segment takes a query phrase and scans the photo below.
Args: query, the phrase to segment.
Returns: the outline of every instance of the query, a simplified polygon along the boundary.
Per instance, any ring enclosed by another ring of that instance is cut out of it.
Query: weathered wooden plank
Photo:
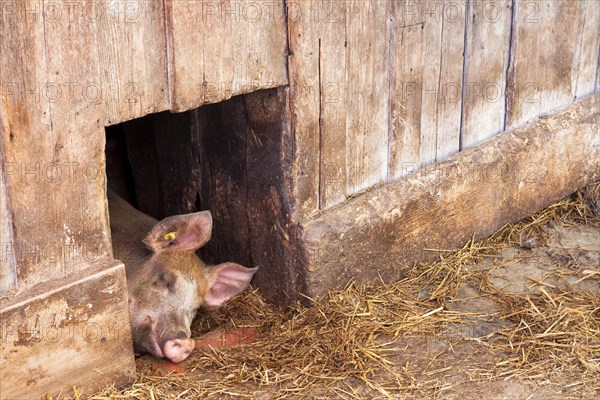
[[[426,17],[424,27],[425,47],[423,80],[422,85],[423,107],[421,127],[421,141],[420,158],[422,164],[442,160],[448,155],[459,151],[462,90],[462,79],[465,19],[464,3],[446,0],[442,1],[426,0],[423,6]]]
[[[284,85],[288,83],[286,69],[286,33],[283,3],[262,0],[250,2],[224,0],[199,2],[194,0],[182,0],[166,2],[168,59],[171,94],[171,110],[181,111],[195,108],[203,104],[221,101],[238,94],[246,93],[256,90]]]
[[[421,119],[423,103],[422,92],[424,67],[423,62],[426,43],[424,33],[425,13],[420,11],[424,5],[424,1],[412,2],[392,2],[392,15],[394,22],[392,33],[392,40],[390,82],[391,100],[390,111],[389,166],[389,178],[394,179],[415,171],[419,167],[421,142]]]
[[[422,101],[420,155],[421,164],[430,163],[436,161],[437,143],[438,110],[440,86],[444,87],[440,75],[442,51],[442,38],[443,32],[442,27],[443,15],[439,8],[440,3],[435,3],[429,0],[425,0],[420,4],[430,10],[430,5],[438,4],[438,11],[427,13],[423,27],[424,31],[424,44],[422,48],[424,52],[423,59],[423,80],[421,83]]]
[[[596,80],[595,89],[596,91],[600,91],[600,55],[596,71]]]
[[[549,111],[570,103],[573,98],[571,85],[572,79],[573,58],[577,44],[579,13],[579,3],[567,0],[555,0],[517,2],[516,11],[516,26],[513,33],[514,55],[508,78],[513,87],[508,92],[508,101],[506,128],[513,127]]]
[[[111,259],[107,217],[104,201],[104,137],[102,104],[89,100],[82,90],[87,82],[98,84],[98,65],[94,50],[94,38],[86,18],[67,18],[66,3],[46,2],[15,2],[16,15],[0,26],[0,81],[12,92],[2,100],[2,136],[5,160],[6,186],[15,228],[14,247],[18,275],[17,280],[19,290],[25,290],[35,285]],[[73,62],[73,54],[77,54],[77,62]]]
[[[13,241],[13,231],[12,218],[10,211],[9,201],[6,190],[5,173],[5,163],[3,153],[3,144],[1,139],[5,136],[0,133],[0,298],[10,290],[16,289],[17,276],[15,259]],[[2,108],[0,108],[0,132],[4,131],[6,127],[2,128]]]
[[[573,61],[571,90],[573,98],[576,99],[593,93],[595,89],[596,70],[598,62],[600,49],[600,2],[592,0],[583,0],[579,2],[579,28],[577,36],[577,43]]]
[[[600,56],[599,54],[598,62],[596,70],[596,80],[595,89],[596,91],[600,91]]]
[[[390,3],[386,1],[357,1],[346,2],[346,40],[348,44],[346,54],[347,88],[346,145],[346,157],[347,175],[346,194],[351,195],[368,188],[387,179],[389,116],[389,48],[390,30],[389,17]],[[333,59],[329,62],[339,62]]]
[[[396,5],[394,11],[395,28],[393,34],[393,66],[391,86],[390,155],[390,165],[389,178],[393,179],[412,172],[421,166],[443,158],[459,150],[460,140],[465,14],[465,3],[448,1],[421,0],[413,2]]]
[[[427,249],[460,247],[469,240],[485,237],[509,222],[514,222],[546,206],[581,187],[600,179],[600,140],[597,129],[600,119],[600,94],[595,94],[558,113],[514,129],[448,158],[444,161],[423,169],[418,174],[370,191],[303,223],[302,246],[306,248],[308,260],[305,266],[308,296],[324,295],[330,288],[343,287],[350,280],[398,279],[414,261],[427,261],[439,256]]]
[[[222,103],[206,105],[193,111],[196,129],[200,144],[200,155],[201,179],[197,179],[199,186],[199,206],[212,212],[213,220],[213,234],[211,239],[202,250],[205,261],[212,263],[234,261],[246,266],[251,266],[251,257],[249,224],[247,198],[248,200],[247,159],[247,142],[249,136],[246,127],[246,110],[244,96],[236,96]]]
[[[311,3],[319,11],[318,3],[314,4],[309,2],[291,2],[287,4],[289,45],[290,53],[288,58],[289,62],[290,97],[292,124],[294,131],[294,143],[293,147],[296,153],[293,172],[296,181],[294,198],[297,206],[291,208],[297,211],[297,220],[315,213],[319,210],[320,182],[320,151],[321,131],[320,120],[321,88],[319,80],[320,54],[319,50],[320,36],[320,24],[324,18],[319,19],[319,14],[311,14]]]
[[[348,196],[384,180],[387,174],[389,94],[388,61],[389,56],[388,25],[389,2],[350,2],[340,3],[324,1],[294,3],[289,5],[290,71],[293,125],[296,132],[298,169],[298,208],[302,215],[310,215],[320,208],[325,209],[342,202]],[[382,41],[381,26],[386,29]]]
[[[2,166],[5,184],[5,198],[11,199],[11,209],[6,210],[6,215],[12,214],[12,228],[5,230],[7,239],[12,239],[10,246],[13,253],[13,260],[19,276],[10,278],[14,286],[25,279],[30,270],[35,269],[35,254],[29,254],[29,261],[20,256],[21,248],[26,247],[26,243],[38,243],[40,238],[19,236],[17,241],[13,235],[16,227],[22,230],[29,229],[34,234],[39,229],[43,232],[49,223],[41,221],[34,228],[34,223],[28,219],[31,215],[27,210],[29,206],[27,198],[34,198],[37,193],[31,186],[41,179],[37,161],[25,163],[25,159],[13,148],[16,142],[25,141],[30,136],[43,136],[49,123],[50,104],[45,96],[43,102],[41,92],[47,81],[45,70],[46,63],[43,45],[43,24],[39,2],[23,2],[7,5],[3,10],[5,20],[0,25],[0,81],[2,96],[0,115],[0,130],[2,146]],[[60,276],[61,266],[55,264],[48,267],[48,276]],[[44,208],[47,202],[38,202],[37,209]],[[23,187],[18,191],[14,189],[15,184]],[[26,9],[32,10],[31,14],[25,14]],[[41,279],[33,277],[34,283]],[[31,26],[25,27],[27,22],[31,22]],[[13,192],[17,192],[17,197],[13,197]],[[21,241],[29,238],[25,244]]]
[[[103,0],[82,4],[73,1],[72,8],[76,11],[92,8],[96,11],[89,27],[95,27],[96,46],[100,65],[100,88],[105,111],[104,125],[110,125],[149,114],[169,109],[166,50],[164,23],[165,15],[162,1],[118,0]]]
[[[346,167],[347,103],[347,79],[348,65],[346,64],[347,56],[346,18],[347,8],[344,3],[327,1],[319,3],[320,18],[319,25],[319,123],[320,135],[319,208],[325,209],[344,201],[346,197],[347,175]]]
[[[268,300],[282,304],[288,304],[295,301],[306,301],[300,294],[306,292],[303,248],[299,243],[300,231],[298,222],[293,219],[293,188],[288,175],[295,155],[287,144],[292,140],[291,122],[287,111],[289,107],[289,94],[287,88],[280,88],[270,90],[258,91],[245,96],[248,135],[247,136],[247,177],[249,240],[248,246],[251,252],[252,266],[259,268],[254,280]]]
[[[448,156],[459,151],[460,147],[461,114],[462,106],[463,66],[465,26],[465,3],[451,0],[442,2],[441,14],[442,28],[439,79],[437,96],[436,131],[436,161],[443,160]]]
[[[468,2],[468,14],[465,70],[463,86],[464,90],[463,107],[462,148],[468,148],[504,130],[506,73],[508,66],[510,50],[510,38],[512,15],[512,0],[504,0],[493,2]]]
[[[3,399],[20,398],[40,398],[47,394],[54,396],[70,394],[74,385],[82,396],[89,395],[102,388],[112,384],[119,386],[132,383],[135,378],[134,360],[128,309],[127,305],[127,293],[124,266],[120,263],[107,268],[103,266],[84,278],[80,272],[71,278],[77,278],[57,288],[48,287],[43,284],[37,292],[15,298],[10,305],[0,304],[0,395]]]

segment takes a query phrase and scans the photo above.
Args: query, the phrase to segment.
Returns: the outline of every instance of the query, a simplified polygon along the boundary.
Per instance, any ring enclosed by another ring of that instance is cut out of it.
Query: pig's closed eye
[[[169,290],[170,292],[173,288],[173,277],[168,275],[169,274],[161,274],[159,280],[156,282],[157,286],[163,287]]]

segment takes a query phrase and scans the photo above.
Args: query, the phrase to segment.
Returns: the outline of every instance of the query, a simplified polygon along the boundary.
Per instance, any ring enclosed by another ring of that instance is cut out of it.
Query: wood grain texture
[[[347,174],[346,195],[353,195],[387,179],[388,151],[389,87],[389,7],[390,3],[386,1],[355,1],[347,2],[346,19],[346,40],[348,44],[346,55],[347,85],[346,148],[346,162]]]
[[[300,229],[298,221],[293,219],[293,182],[288,175],[295,155],[287,145],[293,134],[291,129],[289,95],[287,88],[259,91],[245,96],[245,101],[247,120],[247,194],[249,240],[248,247],[251,253],[252,266],[260,268],[253,280],[261,289],[267,300],[280,304],[289,304],[295,301],[307,301],[300,294],[306,292],[306,271],[302,268],[306,263],[300,240]]]
[[[422,46],[423,53],[423,81],[418,83],[421,85],[422,101],[421,127],[420,154],[419,160],[423,164],[436,161],[437,145],[438,117],[438,105],[440,102],[440,89],[446,82],[442,81],[440,74],[442,52],[443,22],[444,20],[442,11],[440,11],[440,3],[437,3],[437,12],[433,11],[426,16],[423,28],[424,32],[423,36],[424,42]],[[425,0],[420,4],[427,9],[432,5],[435,6],[433,1]]]
[[[319,120],[320,142],[319,173],[319,208],[325,209],[344,201],[346,197],[347,178],[346,157],[348,98],[348,71],[347,23],[348,6],[341,2],[323,2],[321,6],[321,21],[319,25]]]
[[[9,199],[6,192],[5,165],[3,153],[3,143],[0,139],[0,298],[10,290],[16,289],[17,275],[14,251],[13,241],[14,231],[13,233],[12,217],[10,210]],[[0,108],[0,126],[3,120],[2,115],[2,108]]]
[[[465,21],[465,4],[451,0],[442,2],[441,15],[442,26],[441,31],[441,45],[439,63],[439,71],[436,116],[436,145],[435,160],[440,161],[452,154],[458,152],[460,148],[461,114],[462,110],[463,65],[464,53]],[[426,162],[429,160],[421,160]]]
[[[366,281],[378,279],[393,280],[400,278],[413,262],[431,260],[440,256],[426,249],[444,249],[460,247],[473,238],[478,239],[489,235],[507,223],[516,221],[546,206],[581,187],[600,179],[600,138],[596,132],[600,119],[600,95],[595,94],[558,113],[535,121],[495,137],[394,183],[370,191],[303,223],[303,242],[308,258],[306,278],[309,296],[321,296],[333,288],[341,288],[351,280]]]
[[[81,91],[87,82],[98,82],[99,70],[94,45],[94,37],[86,18],[68,19],[66,10],[53,11],[65,4],[59,3],[22,2],[17,5],[34,10],[26,18],[38,18],[30,23],[25,23],[18,18],[0,26],[0,81],[4,84],[9,83],[14,90],[13,95],[2,97],[2,123],[0,127],[4,153],[7,195],[10,199],[14,226],[14,248],[17,267],[17,285],[19,290],[25,290],[39,283],[54,279],[111,259],[107,216],[104,200],[104,149],[103,108],[101,102],[92,101]],[[71,61],[76,53],[78,62]]]
[[[204,106],[192,112],[196,121],[194,129],[199,139],[201,178],[196,180],[199,184],[198,201],[200,207],[211,211],[213,219],[213,231],[211,240],[201,250],[205,261],[214,264],[227,261],[232,261],[250,267],[252,260],[251,255],[248,210],[247,145],[248,138],[246,109],[244,96],[236,96],[224,102]]]
[[[600,56],[600,2],[592,0],[583,0],[579,2],[579,22],[576,47],[573,62],[571,89],[573,98],[576,99],[593,93],[595,89],[596,70]]]
[[[255,90],[275,87],[287,84],[286,61],[286,34],[283,3],[263,0],[247,2],[225,0],[210,2],[200,2],[193,0],[166,1],[168,59],[171,96],[171,109],[177,111],[189,110],[206,103],[213,103],[227,99],[238,94],[248,93]]]
[[[504,130],[506,74],[508,67],[510,48],[510,39],[512,15],[512,2],[508,0],[493,2],[468,2],[468,14],[465,69],[465,81],[463,85],[463,107],[462,148],[468,148]]]
[[[110,125],[168,109],[169,105],[167,71],[167,52],[165,38],[165,15],[162,1],[101,0],[90,5],[96,9],[97,21],[89,27],[95,30],[96,45],[100,66],[100,85],[105,112],[104,125]]]
[[[595,92],[600,91],[600,53],[599,55],[598,62],[596,70],[596,75]]]
[[[424,69],[422,86],[423,96],[423,111],[421,115],[421,162],[426,164],[443,159],[447,156],[459,150],[462,91],[462,80],[465,22],[464,4],[446,0],[442,2],[426,0],[423,5],[426,15],[424,27],[425,51],[423,62]]]
[[[421,141],[421,123],[423,108],[423,83],[425,43],[425,14],[419,11],[425,5],[424,1],[411,3],[399,2],[392,2],[392,15],[394,22],[392,30],[392,39],[390,88],[391,94],[389,149],[389,179],[395,179],[415,171],[419,166],[421,159],[420,155]]]
[[[389,179],[394,179],[413,172],[423,165],[438,161],[459,150],[460,142],[463,76],[463,63],[465,24],[465,2],[420,0],[419,1],[395,5],[393,11],[394,25],[392,46],[391,111],[389,153],[390,162]]]
[[[511,88],[508,92],[506,129],[530,120],[534,117],[568,104],[573,101],[572,88],[573,59],[578,43],[579,20],[580,6],[579,2],[565,0],[517,2],[513,44],[514,55],[508,78]]]
[[[298,210],[303,215],[313,215],[317,210],[331,207],[342,202],[345,198],[384,180],[387,176],[389,93],[388,61],[389,57],[389,2],[381,1],[367,2],[356,1],[352,2],[300,2],[289,5],[290,74],[293,124],[296,133],[298,176]]]
[[[290,145],[295,153],[295,158],[292,173],[295,177],[295,208],[298,220],[306,216],[313,215],[319,210],[320,196],[320,162],[321,128],[320,124],[321,104],[321,89],[319,68],[321,64],[319,48],[320,44],[320,24],[324,23],[317,16],[311,17],[311,2],[291,2],[287,4],[288,24],[288,37],[290,54],[288,58],[289,70],[292,128],[294,132],[294,140]]]
[[[86,278],[80,273],[64,281],[62,286],[29,294],[8,305],[0,304],[0,333],[2,337],[0,344],[0,395],[3,399],[20,398],[40,398],[47,394],[54,396],[69,394],[75,385],[81,396],[89,395],[111,384],[118,386],[132,383],[135,378],[134,362],[128,308],[122,306],[127,303],[127,295],[124,266],[120,263],[107,268],[95,269]]]

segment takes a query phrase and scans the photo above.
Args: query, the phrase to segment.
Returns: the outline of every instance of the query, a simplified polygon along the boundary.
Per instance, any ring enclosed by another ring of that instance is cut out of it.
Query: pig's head
[[[211,308],[218,307],[241,292],[247,287],[257,268],[250,269],[234,263],[227,263],[206,267],[194,252],[210,239],[212,227],[212,219],[209,210],[192,214],[173,216],[158,222],[145,238],[144,242],[151,252],[128,277],[128,287],[134,346],[137,352],[147,352],[159,358],[165,357],[174,362],[183,361],[195,347],[190,337],[190,325],[198,309],[203,306]]]

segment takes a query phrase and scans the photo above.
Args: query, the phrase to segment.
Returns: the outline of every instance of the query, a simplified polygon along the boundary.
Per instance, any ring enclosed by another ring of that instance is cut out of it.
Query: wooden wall
[[[2,99],[0,110],[2,142],[0,154],[2,163],[0,191],[3,239],[17,247],[7,254],[19,254],[16,264],[8,257],[2,257],[1,288],[23,290],[45,281],[63,276],[90,264],[82,252],[76,252],[68,267],[62,260],[52,261],[39,249],[57,243],[93,243],[99,259],[110,260],[110,247],[104,198],[104,126],[160,111],[188,109],[223,100],[237,94],[287,84],[286,41],[283,4],[264,1],[255,2],[139,1],[55,2],[31,1],[2,3],[3,22],[0,27],[0,78]]]
[[[513,1],[509,0],[479,1],[430,0],[289,2],[288,15],[290,58],[290,82],[297,147],[299,218],[313,215],[343,202],[368,188],[396,180],[427,164],[433,163],[552,110],[566,105],[597,90],[598,56],[600,45],[600,2],[592,0]]]
[[[30,329],[37,329],[36,321],[64,324],[62,315],[76,315],[70,322],[79,333],[91,321],[129,323],[123,264],[114,264],[109,228],[105,191],[105,126],[166,110],[178,111],[225,100],[234,95],[287,84],[285,11],[282,2],[256,1],[251,3],[230,1],[141,0],[64,1],[28,0],[0,2],[0,311],[1,318],[0,395],[34,397],[75,385],[90,387],[109,382],[118,374],[126,381],[132,379],[133,357],[129,332],[118,341],[94,336],[93,343],[81,336],[67,344],[54,364],[39,356],[50,347],[44,340],[22,342]],[[84,316],[70,299],[89,292],[90,309]],[[41,378],[32,382],[22,379],[33,371]],[[112,293],[111,301],[102,298],[105,289]],[[72,373],[86,370],[86,379]],[[97,368],[88,367],[95,360]]]

